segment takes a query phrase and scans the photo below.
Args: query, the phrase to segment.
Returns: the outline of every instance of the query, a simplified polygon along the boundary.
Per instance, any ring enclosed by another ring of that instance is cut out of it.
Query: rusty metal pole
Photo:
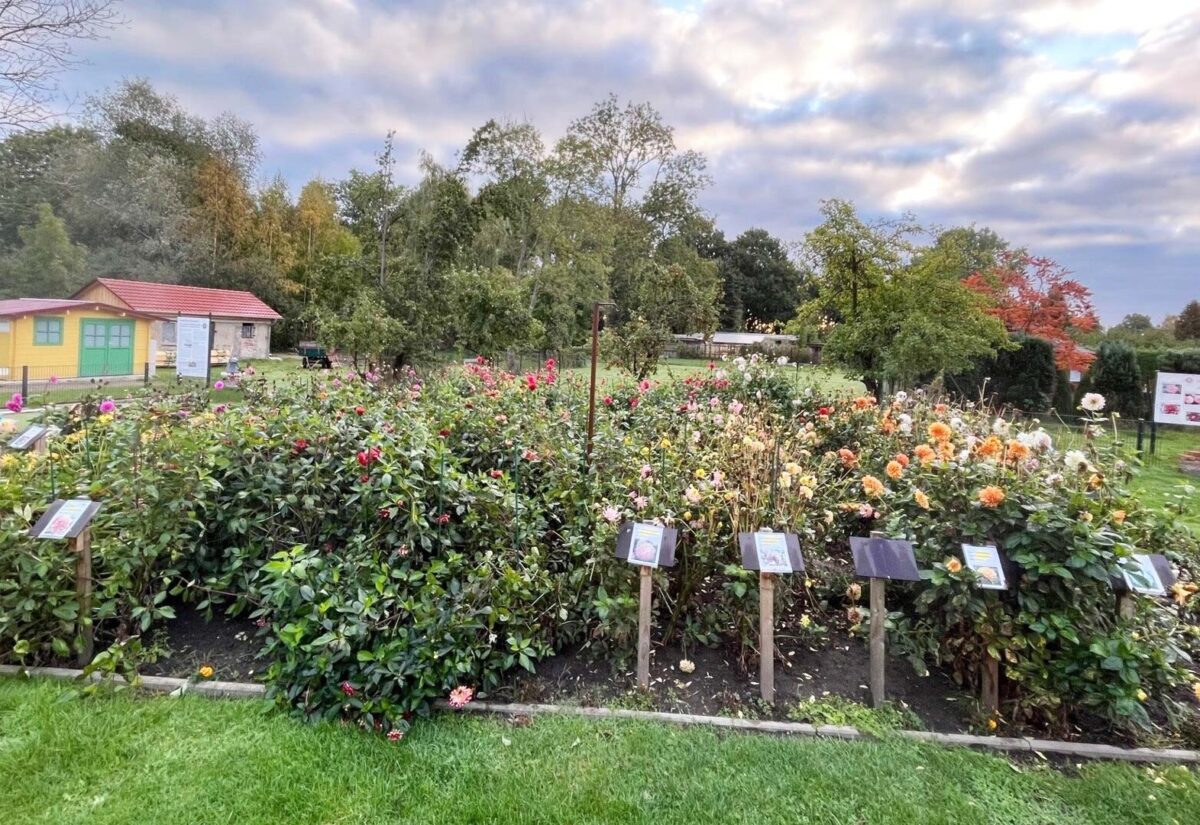
[[[610,302],[594,302],[593,307],[590,376],[587,429],[587,438],[585,450],[585,469],[590,468],[590,463],[593,444],[595,417],[595,398],[597,378],[597,369],[599,357],[599,342],[601,307],[615,305]]]

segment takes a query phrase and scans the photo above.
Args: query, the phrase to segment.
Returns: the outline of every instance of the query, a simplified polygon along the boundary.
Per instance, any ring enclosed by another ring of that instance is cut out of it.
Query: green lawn
[[[1154,769],[1093,763],[1065,774],[1043,764],[1012,764],[999,757],[906,742],[854,743],[727,734],[641,723],[539,717],[523,728],[495,719],[451,717],[419,722],[402,744],[352,730],[303,726],[256,702],[120,697],[62,701],[64,684],[0,678],[0,822],[11,823],[348,823],[688,823],[1005,823],[1193,823],[1200,803],[1200,780],[1185,768]]]
[[[793,380],[801,390],[810,387],[818,394],[862,393],[866,391],[862,382],[848,377],[836,370],[808,365],[793,365],[785,367],[773,367]],[[710,361],[699,359],[663,359],[652,376],[654,380],[682,379],[691,375],[707,373]],[[600,366],[597,371],[598,385],[631,381],[629,374],[612,367]],[[580,376],[586,380],[590,375],[590,365],[564,370],[564,372]],[[731,364],[715,361],[716,367],[728,370],[735,369]]]

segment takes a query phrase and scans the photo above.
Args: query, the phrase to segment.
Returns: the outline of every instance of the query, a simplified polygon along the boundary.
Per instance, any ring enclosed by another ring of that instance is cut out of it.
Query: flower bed
[[[881,406],[870,398],[822,398],[800,392],[775,367],[751,360],[678,382],[629,384],[611,391],[599,406],[591,471],[584,471],[586,389],[553,369],[516,377],[481,363],[423,381],[411,373],[388,385],[354,376],[280,384],[246,381],[244,406],[211,409],[204,396],[147,399],[103,414],[94,400],[59,418],[65,434],[48,457],[4,455],[0,502],[0,658],[32,663],[70,654],[78,632],[71,565],[61,546],[34,542],[23,534],[51,495],[88,495],[106,504],[95,524],[96,625],[102,643],[140,635],[171,616],[170,595],[255,619],[273,663],[266,675],[272,696],[307,718],[345,718],[382,731],[404,731],[410,717],[460,686],[487,693],[512,673],[567,647],[621,660],[631,654],[636,634],[636,577],[613,555],[616,527],[623,520],[661,521],[679,528],[678,567],[656,575],[655,639],[679,647],[725,646],[747,666],[756,654],[757,588],[738,562],[735,533],[767,526],[799,533],[810,571],[776,587],[780,630],[816,642],[846,624],[855,632],[868,616],[849,562],[848,537],[878,530],[913,539],[925,580],[890,591],[889,644],[919,667],[941,666],[971,687],[986,653],[1002,659],[1008,678],[1000,723],[1064,727],[1092,715],[1120,727],[1194,732],[1196,714],[1187,654],[1196,647],[1195,541],[1127,493],[1130,474],[1097,416],[1083,450],[1059,452],[1043,430],[1018,427],[990,413],[900,394]],[[1182,579],[1168,602],[1139,599],[1132,615],[1118,616],[1109,580],[1134,551],[1167,553]],[[999,544],[1021,570],[1012,591],[998,596],[979,590],[960,559],[962,541]]]

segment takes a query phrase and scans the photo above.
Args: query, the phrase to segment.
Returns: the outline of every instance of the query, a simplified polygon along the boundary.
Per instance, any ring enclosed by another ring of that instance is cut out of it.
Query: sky
[[[1092,290],[1103,321],[1110,325],[1132,311],[1159,319],[1200,296],[1200,0],[494,0],[208,0],[126,0],[120,6],[127,25],[79,50],[88,63],[64,78],[64,93],[75,102],[132,77],[145,77],[199,115],[232,112],[254,124],[262,140],[264,180],[282,172],[295,191],[311,177],[340,178],[352,167],[369,168],[388,130],[395,130],[400,177],[413,182],[421,150],[450,163],[475,128],[491,118],[529,119],[552,141],[603,96],[650,102],[675,127],[677,146],[705,153],[714,182],[701,201],[729,238],[753,226],[796,242],[818,222],[821,198],[851,198],[866,216],[887,217],[911,210],[927,226],[989,226],[1013,243],[1058,259]]]

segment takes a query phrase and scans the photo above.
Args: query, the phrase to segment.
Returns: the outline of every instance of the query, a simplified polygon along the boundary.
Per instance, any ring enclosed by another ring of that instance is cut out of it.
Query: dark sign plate
[[[618,529],[616,558],[635,564],[652,567],[672,567],[675,563],[675,547],[677,539],[677,531],[673,528],[646,523],[625,522]],[[630,558],[635,531],[642,537],[649,539],[649,541],[638,540],[639,550],[634,555],[643,554],[643,558]],[[655,535],[661,533],[661,541],[654,541]]]
[[[761,533],[739,533],[738,538],[743,567],[752,570],[763,570],[760,560],[759,547],[755,539],[756,535],[764,535]],[[785,572],[800,573],[805,571],[804,561],[800,549],[798,535],[787,533],[773,533],[767,535],[782,537],[785,543],[787,560],[790,571],[780,570],[768,570],[768,572]]]
[[[101,507],[100,503],[85,499],[56,500],[32,528],[30,535],[35,538],[53,540],[76,538],[89,524]]]
[[[850,539],[857,575],[861,577],[908,581],[919,581],[920,579],[911,542],[902,540],[879,538],[851,537]]]
[[[1129,572],[1112,578],[1111,583],[1114,590],[1122,593],[1131,591],[1152,596],[1165,596],[1176,580],[1168,560],[1163,554],[1136,554],[1132,559],[1125,561]],[[1131,589],[1131,584],[1136,586]],[[1147,565],[1150,569],[1144,569]]]

